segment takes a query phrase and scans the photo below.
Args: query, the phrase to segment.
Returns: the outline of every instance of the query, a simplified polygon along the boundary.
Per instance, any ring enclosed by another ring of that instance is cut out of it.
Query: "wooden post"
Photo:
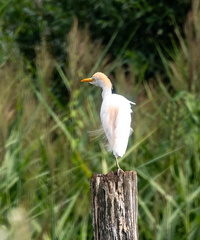
[[[101,174],[93,174],[90,182],[91,186],[91,195],[93,222],[94,236],[94,240],[138,240],[138,235],[137,218],[138,210],[137,187],[137,173],[134,171],[129,171],[123,172],[122,170],[118,170],[118,172],[111,172],[105,175]]]

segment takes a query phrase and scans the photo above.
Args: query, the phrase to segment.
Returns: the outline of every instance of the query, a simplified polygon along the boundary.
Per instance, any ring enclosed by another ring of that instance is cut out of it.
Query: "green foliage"
[[[188,20],[185,29],[186,39],[180,38],[180,48],[174,43],[174,51],[168,52],[173,60],[169,62],[163,55],[161,49],[157,46],[160,57],[170,81],[168,86],[164,85],[162,77],[158,75],[156,84],[137,82],[132,64],[128,66],[129,74],[120,66],[120,58],[113,62],[107,54],[109,47],[113,44],[116,34],[112,35],[112,40],[104,49],[101,44],[91,41],[87,30],[79,30],[76,20],[68,37],[67,44],[68,59],[65,72],[62,67],[49,52],[47,46],[44,41],[36,51],[36,63],[32,64],[20,55],[18,50],[12,45],[12,51],[4,58],[0,70],[0,217],[0,239],[4,240],[13,239],[50,239],[79,239],[83,240],[93,239],[90,203],[89,180],[93,172],[105,173],[115,168],[114,158],[106,149],[102,138],[93,139],[88,132],[100,128],[99,111],[101,100],[100,89],[79,83],[81,78],[87,76],[92,72],[100,70],[106,73],[114,73],[109,75],[115,85],[116,91],[137,103],[133,116],[133,123],[134,133],[131,137],[126,155],[120,159],[120,166],[125,170],[137,170],[139,180],[138,186],[139,206],[139,229],[140,239],[165,240],[179,239],[195,240],[199,238],[200,220],[199,178],[200,172],[200,109],[199,102],[200,98],[198,80],[199,73],[198,62],[199,51],[194,51],[190,46],[199,46],[200,41],[198,24],[199,14],[199,6],[195,0],[192,14],[193,18]],[[63,88],[69,92],[70,102],[63,104],[52,90],[52,76],[56,73],[62,80]],[[189,29],[195,33],[191,39]],[[96,53],[91,51],[96,46]],[[194,78],[190,78],[191,71]]]
[[[118,34],[109,51],[115,59],[121,51],[121,47],[129,38],[129,42],[123,52],[123,58],[125,62],[128,62],[137,67],[137,77],[142,70],[145,63],[149,66],[145,73],[146,78],[155,77],[157,72],[165,74],[155,46],[155,42],[171,48],[171,36],[174,36],[174,24],[178,25],[181,29],[187,13],[190,7],[190,0],[164,1],[159,1],[153,0],[149,1],[139,0],[106,0],[102,1],[96,0],[87,0],[89,1],[77,0],[59,1],[53,0],[49,1],[45,0],[28,0],[24,1],[20,0],[10,0],[5,4],[3,9],[4,17],[2,23],[3,36],[13,37],[26,57],[32,60],[35,56],[35,46],[40,43],[43,38],[47,39],[49,51],[59,61],[63,62],[66,58],[65,45],[65,38],[72,25],[74,16],[76,16],[82,28],[87,22],[93,39],[101,39],[106,46],[116,30]]]

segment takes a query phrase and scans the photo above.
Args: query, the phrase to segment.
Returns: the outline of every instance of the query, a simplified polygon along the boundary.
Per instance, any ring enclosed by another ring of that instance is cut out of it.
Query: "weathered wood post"
[[[90,182],[91,186],[91,195],[93,222],[94,236],[94,240],[138,240],[138,233],[137,220],[138,210],[137,187],[137,173],[134,171],[129,171],[123,172],[121,169],[117,172],[111,172],[105,175],[101,174],[93,174]]]

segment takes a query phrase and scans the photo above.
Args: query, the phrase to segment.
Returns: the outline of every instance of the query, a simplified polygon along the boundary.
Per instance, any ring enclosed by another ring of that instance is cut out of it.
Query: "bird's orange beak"
[[[91,82],[95,81],[91,78],[84,78],[86,79],[82,79],[81,82]]]

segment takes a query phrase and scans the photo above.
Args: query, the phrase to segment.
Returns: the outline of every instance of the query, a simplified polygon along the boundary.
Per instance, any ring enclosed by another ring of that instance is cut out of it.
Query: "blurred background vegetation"
[[[139,231],[140,239],[151,240],[198,240],[200,235],[200,86],[200,0],[159,1],[129,0],[90,1],[76,0],[61,1],[49,0],[1,0],[0,13],[0,170],[0,240],[37,239],[48,240],[75,239],[79,240],[93,239],[91,216],[89,182],[92,173],[106,173],[116,168],[112,154],[108,153],[102,139],[93,136],[93,131],[100,127],[99,111],[101,102],[101,90],[85,84],[79,84],[82,78],[91,76],[95,71],[101,71],[107,74],[113,82],[114,90],[137,103],[133,113],[133,123],[134,133],[131,137],[126,155],[119,161],[123,170],[134,170],[138,171],[139,211]]]

